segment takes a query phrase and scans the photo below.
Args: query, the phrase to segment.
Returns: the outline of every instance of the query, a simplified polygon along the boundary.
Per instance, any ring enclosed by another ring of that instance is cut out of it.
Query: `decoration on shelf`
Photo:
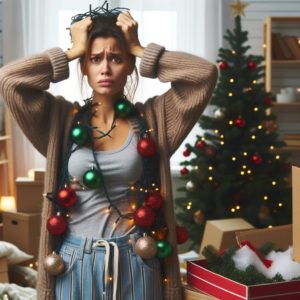
[[[183,226],[176,225],[176,229],[177,241],[178,244],[182,244],[185,243],[188,239],[188,233],[187,229]]]
[[[232,10],[232,14],[234,17],[239,16],[245,16],[245,12],[244,11],[245,9],[249,4],[241,2],[240,0],[236,0],[236,3],[232,4],[230,4],[230,6]]]
[[[225,70],[229,68],[229,66],[227,62],[225,61],[221,61],[219,64],[219,66],[221,70]]]
[[[188,174],[189,171],[188,170],[186,167],[183,167],[180,171],[181,175],[185,175]]]
[[[245,127],[246,123],[246,121],[241,117],[239,117],[235,119],[234,122],[237,127],[241,128]]]
[[[183,152],[183,156],[188,157],[191,153],[189,149],[185,149]]]
[[[258,165],[262,163],[262,159],[260,155],[257,153],[255,153],[252,157],[251,159],[254,164]]]
[[[46,271],[50,274],[54,276],[61,274],[64,270],[65,266],[63,259],[57,254],[54,251],[53,253],[47,256],[44,261],[44,267]]]
[[[193,192],[195,189],[195,185],[192,181],[188,181],[186,184],[186,190],[189,192]]]
[[[203,224],[204,220],[204,215],[203,213],[200,209],[196,211],[193,216],[193,219],[195,223],[201,225],[199,224]]]
[[[256,67],[256,63],[254,61],[250,60],[247,64],[248,69],[250,70],[254,70]]]
[[[156,242],[152,237],[148,236],[144,236],[140,238],[139,238],[136,243],[135,246],[135,252],[141,257],[145,259],[149,259],[154,257],[156,255],[157,251],[157,247]]]

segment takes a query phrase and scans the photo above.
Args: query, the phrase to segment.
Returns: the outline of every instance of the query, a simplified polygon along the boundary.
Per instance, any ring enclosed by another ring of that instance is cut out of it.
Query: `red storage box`
[[[207,269],[205,260],[187,261],[187,283],[191,286],[205,293],[215,297],[220,300],[234,300],[251,299],[260,300],[258,299],[267,300],[300,300],[300,280],[286,281],[284,282],[247,286],[217,274]]]

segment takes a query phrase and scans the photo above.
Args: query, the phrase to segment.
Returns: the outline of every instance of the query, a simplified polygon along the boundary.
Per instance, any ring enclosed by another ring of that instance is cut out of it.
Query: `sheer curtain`
[[[153,0],[149,1],[143,0],[109,0],[110,7],[128,7],[132,10],[133,16],[138,20],[140,38],[143,45],[154,42],[164,45],[167,49],[185,51],[206,58],[211,61],[215,61],[218,49],[222,42],[222,0]],[[103,1],[61,0],[4,0],[3,6],[4,10],[3,30],[4,44],[4,62],[6,63],[17,58],[39,52],[51,47],[59,46],[65,49],[69,46],[68,32],[64,29],[69,25],[69,16],[79,12],[88,11],[88,3],[95,7],[100,5]],[[45,166],[45,159],[33,148],[13,122],[13,135],[16,176],[25,176],[30,168]],[[68,99],[79,100],[84,97],[79,90],[74,90],[74,86],[78,84],[76,72],[71,78],[59,84],[50,87],[50,91],[55,94],[61,94]],[[169,84],[162,84],[155,80],[141,79],[140,88],[136,95],[138,101],[144,100],[169,88]],[[172,169],[178,170],[180,161],[184,159],[181,154],[186,142],[193,142],[195,136],[200,130],[197,124],[190,135],[171,159]],[[75,61],[70,67],[76,69]]]

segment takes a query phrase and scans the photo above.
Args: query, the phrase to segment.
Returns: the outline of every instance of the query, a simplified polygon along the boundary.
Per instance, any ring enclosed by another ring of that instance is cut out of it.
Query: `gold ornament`
[[[198,224],[203,224],[204,220],[204,215],[201,210],[198,210],[194,213],[193,218],[195,223]]]
[[[156,241],[151,237],[149,236],[142,236],[144,237],[139,238],[136,243],[135,246],[135,250],[136,254],[145,259],[149,259],[154,257],[157,251]]]
[[[49,255],[45,258],[44,265],[45,270],[50,274],[54,276],[55,276],[63,272],[65,265],[64,267],[64,262],[62,258],[57,254],[54,251],[53,253]]]
[[[245,8],[250,4],[246,3],[242,3],[240,0],[236,0],[236,3],[230,4],[230,6],[232,10],[232,14],[234,17],[239,16],[245,16],[244,9],[245,11]]]

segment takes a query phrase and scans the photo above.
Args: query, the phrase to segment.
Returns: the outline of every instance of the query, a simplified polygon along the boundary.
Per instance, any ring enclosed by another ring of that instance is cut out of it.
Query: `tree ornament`
[[[195,189],[195,185],[192,181],[188,181],[186,184],[186,190],[189,192],[193,192]]]
[[[215,118],[222,119],[224,116],[225,115],[223,110],[221,109],[216,109],[214,112],[214,114]]]
[[[207,146],[205,150],[205,155],[210,158],[214,156],[216,152],[215,148],[211,146]]]
[[[265,220],[269,218],[270,214],[270,210],[266,205],[262,205],[258,214],[259,219],[261,220]]]
[[[266,105],[270,105],[274,102],[273,101],[272,97],[268,96],[267,95],[264,99],[264,102]]]
[[[117,101],[115,104],[115,112],[117,117],[126,118],[132,114],[133,110],[133,106],[131,102],[126,99],[122,99],[121,101]]]
[[[195,223],[198,224],[203,224],[204,220],[204,215],[201,210],[198,210],[194,213],[193,218]]]
[[[154,222],[155,217],[154,210],[150,207],[145,206],[141,206],[135,211],[134,216],[135,223],[139,226],[143,227],[147,227],[151,226]]]
[[[220,69],[223,70],[229,69],[228,68],[229,66],[227,62],[225,61],[221,61],[219,64]]]
[[[254,61],[250,60],[247,64],[248,69],[251,70],[255,69],[256,67],[256,63]]]
[[[152,192],[148,194],[145,199],[145,204],[150,207],[154,209],[160,209],[162,207],[163,203],[163,199],[160,193],[158,192]]]
[[[50,254],[45,258],[44,263],[44,267],[45,269],[50,275],[55,276],[61,274],[64,270],[65,267],[63,259],[57,254],[54,252],[51,254]]]
[[[168,232],[168,228],[166,227],[162,227],[164,228],[161,228],[151,231],[151,236],[157,240],[162,240],[166,239]]]
[[[159,240],[161,241],[157,241],[156,246],[157,244],[157,251],[156,256],[159,258],[164,258],[170,255],[172,251],[172,248],[169,243],[165,240]]]
[[[205,141],[201,140],[200,140],[196,142],[196,145],[197,149],[202,150],[206,145]]]
[[[189,149],[185,149],[183,152],[183,156],[188,157],[191,153]]]
[[[70,187],[66,187],[59,190],[56,196],[59,205],[60,205],[67,208],[71,207],[76,201],[77,200],[77,196],[75,191],[71,188]]]
[[[258,165],[262,163],[262,159],[260,155],[257,153],[255,153],[252,157],[251,159],[254,164]]]
[[[88,170],[88,171],[84,173],[83,178],[83,182],[85,186],[91,189],[95,189],[101,187],[102,183],[102,179],[101,174],[98,170],[91,169],[93,170]]]
[[[185,175],[189,172],[187,168],[185,167],[183,167],[180,171],[181,175]]]
[[[157,252],[157,247],[156,242],[152,237],[148,236],[143,236],[136,241],[135,246],[135,250],[136,254],[137,254],[144,259],[149,259],[154,257]]]
[[[140,139],[137,146],[137,151],[138,149],[139,154],[145,157],[150,157],[156,154],[157,150],[156,144],[155,143],[153,139],[149,137],[145,137],[145,138]]]
[[[88,127],[84,125],[78,124],[74,126],[71,132],[71,138],[74,143],[80,146],[84,145],[88,140],[89,136]]]
[[[47,228],[50,233],[54,235],[60,235],[64,233],[66,231],[67,227],[67,223],[65,219],[59,213],[55,216],[53,216],[48,219],[47,224]]]
[[[181,244],[185,243],[188,239],[188,234],[189,236],[187,229],[183,226],[176,225],[176,229],[177,241],[178,244]]]
[[[241,117],[237,117],[239,118],[236,118],[234,122],[237,127],[242,128],[246,125],[246,124],[245,120]]]

